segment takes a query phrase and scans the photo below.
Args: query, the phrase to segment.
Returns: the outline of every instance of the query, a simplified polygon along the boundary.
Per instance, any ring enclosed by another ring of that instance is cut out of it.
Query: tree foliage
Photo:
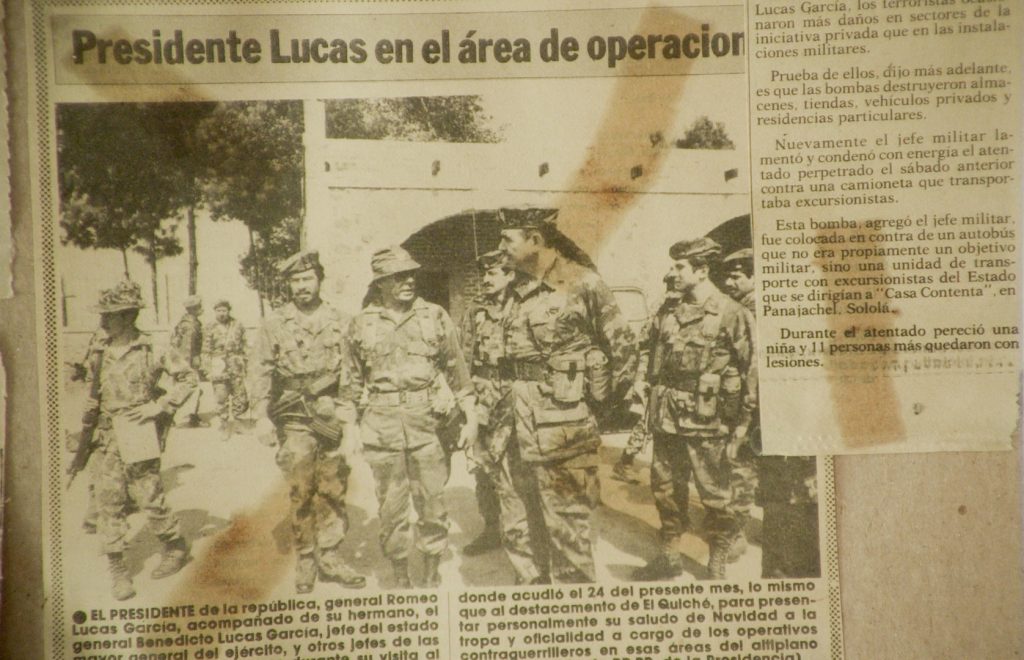
[[[240,258],[241,272],[251,287],[273,303],[278,301],[280,290],[275,267],[278,262],[298,250],[303,208],[303,180],[304,156],[302,147],[303,115],[301,102],[265,102],[221,103],[199,126],[198,137],[210,154],[202,187],[204,201],[214,220],[234,219],[243,222],[250,231],[250,251]]]
[[[457,96],[383,98],[371,99],[348,99],[328,101],[326,106],[327,124],[326,137],[337,139],[360,139],[468,143],[493,143],[501,140],[501,132],[492,127],[493,118],[484,112],[479,96]]]
[[[676,140],[675,147],[685,149],[735,149],[734,144],[728,136],[723,123],[719,122],[713,122],[706,116],[702,116],[687,130],[683,138]]]

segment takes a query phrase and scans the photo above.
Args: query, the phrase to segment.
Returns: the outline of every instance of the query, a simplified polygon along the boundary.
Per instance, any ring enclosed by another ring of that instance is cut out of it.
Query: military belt
[[[689,377],[682,377],[678,376],[672,377],[663,377],[658,380],[658,384],[674,390],[678,390],[689,393],[694,393],[697,389],[699,378],[699,374]]]
[[[428,388],[422,388],[418,390],[409,390],[390,392],[369,392],[369,403],[374,405],[391,406],[396,406],[406,404],[426,403],[430,401],[430,393]]]
[[[549,372],[549,368],[545,363],[510,360],[506,360],[499,364],[499,377],[510,380],[533,381],[543,382],[548,380]]]
[[[278,381],[279,385],[282,390],[291,390],[303,392],[308,388],[310,384],[317,380],[322,374],[317,373],[292,376],[280,377]]]
[[[499,380],[502,376],[499,367],[495,365],[477,365],[473,367],[472,375],[481,378],[491,380]]]

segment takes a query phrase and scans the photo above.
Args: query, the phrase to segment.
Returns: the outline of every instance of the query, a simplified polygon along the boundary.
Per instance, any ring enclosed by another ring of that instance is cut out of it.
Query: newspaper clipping
[[[32,74],[34,202],[44,380],[46,657],[75,659],[276,658],[656,658],[771,660],[843,657],[831,452],[1006,448],[1014,426],[1018,370],[1016,10],[1012,2],[877,0],[647,6],[637,1],[496,3],[114,4],[37,0],[28,15]]]

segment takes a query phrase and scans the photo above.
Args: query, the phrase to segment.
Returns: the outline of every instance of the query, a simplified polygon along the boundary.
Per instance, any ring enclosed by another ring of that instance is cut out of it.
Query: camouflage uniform
[[[171,345],[188,363],[191,368],[200,369],[203,344],[203,327],[198,317],[190,312],[186,311],[174,328],[171,338]],[[192,296],[186,300],[185,305],[187,310],[197,307],[202,303],[197,297]]]
[[[300,405],[273,417],[279,445],[275,461],[288,480],[291,505],[291,527],[298,558],[296,587],[302,593],[309,591],[316,576],[313,560],[320,571],[348,586],[361,586],[359,576],[351,576],[339,553],[349,525],[345,500],[351,468],[341,454],[338,439],[328,440],[314,433],[312,414],[307,405]],[[321,301],[313,311],[304,314],[292,301],[277,309],[265,321],[257,337],[252,366],[253,402],[257,407],[267,402],[268,410],[284,396],[302,394],[305,404],[313,404],[307,389],[315,382],[330,377],[337,378],[344,366],[346,319],[332,305]],[[317,252],[300,252],[286,261],[279,269],[284,276],[320,267]]]
[[[746,423],[757,393],[744,390],[754,360],[753,319],[745,309],[709,284],[712,292],[701,303],[683,302],[659,316],[645,341],[651,355],[646,378],[651,385],[649,421],[654,440],[651,473],[651,487],[661,522],[662,556],[679,561],[678,539],[689,529],[689,481],[691,472],[706,512],[705,527],[713,547],[730,547],[749,511],[750,503],[734,496],[732,466],[725,453],[728,436],[721,431]],[[718,246],[708,238],[690,243],[673,245],[672,256],[676,259],[717,254]],[[702,414],[701,380],[708,377],[719,382],[711,414]]]
[[[109,347],[106,340],[94,346],[90,372],[91,378],[99,378],[99,399],[88,401],[85,415],[98,418],[94,440],[96,447],[91,458],[93,483],[98,509],[97,527],[102,539],[104,553],[124,552],[128,527],[125,512],[131,501],[141,510],[145,511],[154,534],[163,541],[168,542],[180,537],[177,520],[166,506],[160,474],[160,458],[154,458],[134,463],[126,463],[122,460],[117,438],[113,429],[113,419],[126,410],[157,399],[167,406],[169,412],[181,404],[191,391],[193,375],[186,364],[172,353],[160,355],[154,352],[149,336],[137,332],[135,337],[127,347]],[[168,392],[160,394],[157,383],[165,372],[178,382]]]
[[[635,339],[611,292],[594,271],[553,252],[540,280],[523,276],[512,286],[505,310],[506,363],[503,367],[511,381],[514,457],[523,462],[529,479],[517,485],[526,508],[539,507],[543,517],[542,538],[537,540],[549,548],[551,577],[567,582],[592,581],[596,578],[591,542],[591,515],[599,500],[598,451],[601,440],[589,403],[605,401],[614,393],[621,394],[631,381],[636,365]],[[519,540],[518,552],[529,554],[530,531],[526,514],[506,520],[502,511],[506,535]],[[532,219],[512,216],[506,221],[509,228],[528,227]]]
[[[161,354],[155,353],[150,338],[133,327],[127,331],[126,343],[114,343],[108,336],[92,343],[89,359],[89,378],[93,385],[83,413],[83,426],[95,428],[90,470],[97,511],[97,528],[102,540],[102,550],[110,559],[115,582],[114,595],[120,600],[132,597],[135,593],[121,556],[127,545],[127,513],[132,506],[146,513],[151,530],[164,544],[164,559],[153,573],[154,578],[164,577],[180,570],[188,554],[177,520],[166,504],[161,477],[161,454],[172,414],[187,398],[196,384],[195,374],[177,351]],[[104,315],[142,308],[138,284],[126,282],[103,292],[97,309]],[[158,402],[163,413],[153,421],[141,423],[139,432],[152,437],[118,437],[115,426],[130,427],[137,424],[121,422],[138,406]],[[127,461],[124,456],[138,456],[139,460]]]
[[[438,437],[438,429],[455,400],[472,396],[473,388],[453,321],[442,308],[416,297],[408,311],[400,315],[373,301],[352,320],[348,337],[347,365],[341,391],[342,397],[360,412],[360,436],[365,456],[374,474],[380,519],[379,539],[384,555],[392,561],[398,573],[405,571],[411,544],[411,520],[413,506],[417,514],[415,547],[436,570],[437,561],[446,547],[449,522],[443,491],[449,476],[449,456]],[[420,267],[402,248],[391,248],[377,252],[372,259],[375,281]],[[400,583],[408,581],[407,573],[398,576]]]
[[[478,420],[480,425],[477,447],[469,448],[469,457],[473,464],[478,507],[485,524],[485,534],[500,535],[500,501],[496,492],[493,474],[503,457],[508,435],[508,426],[495,425],[492,420],[492,413],[497,417],[496,409],[507,389],[502,387],[497,374],[498,364],[504,352],[501,310],[504,295],[494,299],[478,299],[464,318],[462,334],[464,355],[468,358],[476,399]]]
[[[231,317],[227,323],[215,321],[207,325],[203,337],[203,364],[205,372],[209,375],[218,404],[218,414],[223,421],[241,416],[249,407],[245,383],[246,369],[246,352],[247,346],[244,327],[235,319]],[[222,301],[216,305],[215,309],[226,303]]]
[[[639,478],[633,465],[636,456],[640,454],[651,438],[647,416],[647,401],[640,399],[641,395],[639,391],[643,386],[642,379],[634,389],[634,395],[637,399],[636,408],[631,407],[631,412],[638,412],[640,418],[632,428],[618,463],[613,467],[612,478],[631,483],[639,483]],[[648,321],[641,331],[641,338],[649,335],[651,325],[658,316],[671,310],[679,301],[679,294],[669,291],[658,306],[653,318]],[[637,373],[646,373],[649,357],[649,351],[642,345],[638,357]]]

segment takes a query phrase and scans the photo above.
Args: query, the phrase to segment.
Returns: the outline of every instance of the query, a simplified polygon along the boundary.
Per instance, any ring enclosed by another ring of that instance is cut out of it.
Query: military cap
[[[220,299],[215,303],[213,307],[215,310],[221,308],[225,308],[229,310],[231,309],[231,305],[229,301],[225,299]]]
[[[534,229],[546,225],[550,225],[554,223],[558,215],[557,209],[545,208],[503,208],[498,210],[498,218],[502,229]]]
[[[189,295],[184,301],[182,306],[186,309],[191,309],[203,306],[202,305],[202,300],[200,296],[196,295]]]
[[[144,307],[141,292],[141,287],[137,283],[129,281],[122,281],[112,288],[102,290],[100,294],[98,304],[93,307],[94,311],[101,313],[110,313],[128,310],[138,310]]]
[[[504,267],[508,264],[505,254],[499,250],[494,250],[478,256],[476,260],[476,264],[480,270],[485,272],[496,267]]]
[[[707,260],[717,257],[721,251],[720,245],[712,239],[706,237],[702,237],[691,241],[680,241],[672,245],[669,250],[669,255],[673,260],[693,258],[699,258]]]
[[[277,267],[280,274],[287,277],[297,273],[315,269],[322,269],[319,258],[319,253],[315,250],[301,250],[288,258]]]
[[[733,270],[742,266],[746,262],[753,263],[753,252],[751,248],[743,248],[730,254],[722,260],[722,264],[729,270]]]
[[[407,251],[399,246],[392,246],[376,251],[371,258],[371,266],[373,274],[372,283],[398,273],[402,273],[420,269],[421,265],[413,259]]]

